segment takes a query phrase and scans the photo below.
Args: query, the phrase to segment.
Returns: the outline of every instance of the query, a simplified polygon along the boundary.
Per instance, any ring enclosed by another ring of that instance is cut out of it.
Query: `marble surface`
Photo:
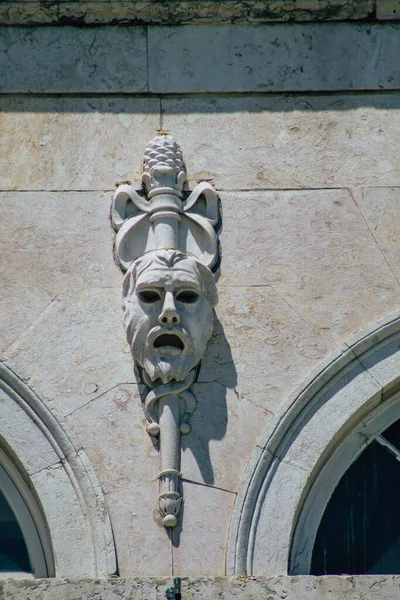
[[[17,25],[26,24],[75,24],[79,25],[90,24],[122,23],[143,24],[175,24],[213,22],[223,23],[230,22],[255,22],[259,23],[292,20],[300,21],[319,20],[363,19],[372,16],[374,5],[373,0],[359,0],[355,3],[351,0],[250,0],[238,2],[234,0],[168,0],[158,4],[151,0],[120,0],[116,3],[112,0],[57,0],[46,6],[38,0],[32,0],[21,2],[9,0],[0,2],[0,23]],[[378,5],[388,0],[378,0]]]
[[[355,198],[361,212],[369,227],[377,245],[382,249],[383,256],[396,279],[400,282],[400,189],[396,188],[385,187],[374,189],[369,188],[358,190],[355,194]]]
[[[39,318],[46,318],[46,313],[55,314],[56,298],[63,291],[70,293],[81,289],[84,298],[89,281],[95,287],[106,288],[115,287],[116,303],[119,308],[119,289],[122,278],[119,271],[112,261],[112,246],[113,236],[108,220],[110,194],[99,193],[83,194],[76,192],[69,194],[40,192],[34,193],[30,192],[19,194],[2,193],[0,199],[0,250],[2,257],[0,265],[1,280],[0,297],[1,314],[0,319],[0,351],[3,352]],[[12,318],[12,312],[18,304],[18,318]]]
[[[163,125],[179,142],[182,148],[192,189],[198,180],[209,179],[220,190],[299,188],[400,186],[400,169],[393,150],[400,132],[400,96],[396,93],[388,95],[380,93],[372,95],[269,95],[186,97],[167,96],[160,100],[153,98],[34,98],[13,96],[0,98],[0,125],[3,134],[4,160],[0,174],[0,186],[6,190],[112,190],[116,182],[128,180],[139,189],[144,148],[160,125],[160,105],[163,112]]]
[[[145,483],[138,483],[132,482],[131,486],[105,495],[109,509],[115,540],[119,572],[121,577],[156,576],[168,577],[171,573],[172,561],[170,540],[164,527],[155,520],[154,511],[159,511],[156,507],[156,501],[158,493],[158,480]]]
[[[47,92],[60,93],[83,92],[106,92],[120,90],[132,92],[147,91],[147,83],[146,35],[143,28],[112,28],[108,29],[61,27],[3,27],[0,32],[0,92]]]
[[[256,600],[263,597],[273,600],[330,600],[335,597],[344,600],[397,600],[400,587],[400,577],[395,575],[383,575],[353,576],[348,575],[320,577],[310,576],[250,577],[219,577],[215,578],[204,576],[193,578],[184,577],[181,582],[182,596],[190,600],[239,600]],[[17,581],[13,580],[0,581],[0,589],[5,600],[73,600],[77,598],[94,596],[98,600],[165,600],[166,588],[172,585],[172,578],[167,576],[163,578],[154,576],[128,579],[121,578],[93,580],[81,579],[70,581],[59,579]]]
[[[378,0],[376,4],[376,15],[378,19],[383,20],[398,20],[400,12],[400,0]]]
[[[332,352],[357,331],[397,309],[399,300],[399,284],[350,191],[346,190],[305,190],[297,191],[237,193],[221,194],[224,205],[224,229],[220,241],[225,249],[223,275],[219,284],[221,291],[225,282],[228,286],[234,279],[235,285],[252,286],[271,286],[276,292],[325,342]]]
[[[229,524],[231,514],[236,495],[219,489],[205,487],[201,485],[196,485],[183,481],[183,493],[185,500],[182,530],[175,529],[172,534],[172,556],[174,573],[180,577],[190,572],[195,576],[199,576],[204,573],[213,573],[221,575],[225,574],[225,554],[226,534]]]
[[[184,154],[192,187],[199,179],[208,179],[220,190],[311,188],[396,186],[400,186],[400,170],[394,149],[400,134],[400,97],[397,92],[392,94],[381,94],[269,95],[174,97],[162,98],[163,126],[180,141],[182,131],[186,132],[180,142]]]
[[[0,91],[7,93],[118,93],[267,92],[292,92],[352,90],[395,90],[399,88],[400,76],[395,66],[400,50],[398,24],[362,23],[347,21],[335,23],[300,23],[252,24],[245,27],[239,24],[201,24],[181,26],[132,26],[106,27],[38,26],[2,27],[0,34]]]
[[[148,36],[149,60],[149,90],[157,93],[178,92],[249,92],[312,91],[363,90],[398,89],[400,81],[400,75],[396,67],[400,49],[399,25],[395,24],[390,27],[378,24],[354,24],[347,22],[331,24],[277,24],[272,27],[265,26],[215,25],[188,26],[183,29],[176,27],[149,27]]]
[[[0,126],[2,133],[2,143],[4,151],[0,176],[0,188],[6,190],[112,190],[117,182],[132,179],[139,185],[142,169],[143,152],[148,141],[154,136],[159,125],[159,113],[160,107],[158,99],[129,97],[125,99],[117,98],[81,97],[27,97],[15,95],[0,97]]]

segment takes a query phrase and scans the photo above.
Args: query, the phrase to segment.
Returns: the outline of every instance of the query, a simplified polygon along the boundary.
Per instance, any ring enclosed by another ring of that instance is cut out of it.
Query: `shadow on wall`
[[[101,26],[92,28],[60,27],[0,27],[0,92],[15,95],[4,100],[4,111],[39,111],[35,104],[39,100],[42,112],[77,112],[158,113],[160,108],[159,98],[174,95],[195,95],[201,101],[201,94],[229,94],[231,102],[223,108],[224,112],[237,111],[235,96],[241,104],[244,95],[268,94],[268,107],[262,102],[252,101],[242,109],[250,112],[262,110],[306,110],[310,108],[306,100],[297,102],[294,109],[290,100],[291,94],[354,93],[355,106],[374,106],[381,93],[400,90],[400,72],[397,67],[400,48],[399,23],[380,24],[342,22],[338,23],[292,23],[261,25],[193,25],[182,27],[154,27]],[[214,112],[219,111],[214,101],[198,103],[198,112]],[[326,108],[339,110],[343,107],[329,99]],[[21,95],[29,94],[30,99],[21,99]]]
[[[198,379],[193,388],[198,401],[198,406],[190,422],[192,430],[189,435],[181,437],[181,448],[183,452],[191,452],[197,464],[202,482],[197,482],[186,479],[193,484],[213,486],[215,479],[214,471],[209,449],[211,440],[222,440],[227,433],[228,413],[226,397],[228,388],[235,388],[237,383],[237,376],[230,347],[220,322],[216,320],[213,335],[208,344],[206,355],[202,362]],[[184,504],[179,526],[173,529],[171,540],[173,546],[180,547],[180,535],[184,526]],[[155,447],[159,449],[157,438],[152,438]],[[185,472],[183,473],[183,481],[185,481]]]
[[[378,110],[395,110],[400,108],[400,90],[387,90],[359,91],[349,90],[330,92],[313,91],[307,92],[299,91],[269,93],[261,92],[218,94],[207,93],[185,94],[137,94],[129,95],[87,94],[78,96],[9,94],[0,96],[0,110],[4,113],[34,113],[49,114],[53,113],[84,114],[115,114],[121,117],[138,114],[148,115],[175,116],[193,114],[238,114],[238,119],[242,113],[286,112],[341,111],[356,110],[363,107],[372,107]]]
[[[208,344],[206,354],[201,364],[200,372],[194,389],[198,402],[198,407],[191,420],[192,430],[191,434],[187,436],[182,436],[182,452],[191,452],[197,464],[204,483],[198,485],[214,485],[215,477],[212,461],[210,455],[210,440],[222,440],[227,433],[228,419],[228,413],[226,397],[228,388],[235,388],[237,384],[237,375],[233,360],[230,346],[221,323],[217,320],[214,329],[213,335]],[[173,547],[180,547],[180,535],[184,527],[184,516],[185,506],[183,505],[182,517],[179,526],[172,531],[171,540]]]
[[[182,451],[191,451],[198,465],[203,480],[206,485],[213,485],[215,479],[209,449],[210,440],[220,440],[224,438],[227,430],[228,416],[226,397],[226,388],[235,388],[237,384],[237,376],[232,357],[230,346],[227,340],[221,323],[217,320],[213,335],[209,342],[206,355],[202,363],[198,379],[194,389],[198,400],[198,408],[192,419],[192,435],[182,438]]]

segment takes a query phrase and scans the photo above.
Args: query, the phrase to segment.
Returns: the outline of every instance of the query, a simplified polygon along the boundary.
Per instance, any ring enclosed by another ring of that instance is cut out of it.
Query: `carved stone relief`
[[[145,151],[141,191],[137,191],[129,184],[119,185],[115,192],[111,209],[112,224],[117,232],[115,243],[115,257],[122,270],[126,271],[123,283],[124,326],[133,358],[138,367],[143,382],[149,390],[144,401],[144,410],[149,423],[147,430],[150,435],[159,437],[161,460],[159,510],[165,527],[176,527],[182,505],[180,458],[180,436],[190,433],[189,420],[196,408],[197,401],[191,387],[195,380],[199,365],[214,327],[214,308],[218,302],[214,274],[219,262],[219,244],[216,231],[220,223],[219,197],[213,187],[207,182],[199,183],[191,193],[187,189],[186,170],[180,148],[172,138],[162,132],[151,141]]]

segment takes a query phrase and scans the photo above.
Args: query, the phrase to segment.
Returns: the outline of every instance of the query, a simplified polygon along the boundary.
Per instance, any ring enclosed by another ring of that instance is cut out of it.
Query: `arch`
[[[318,524],[332,491],[356,455],[360,453],[367,442],[365,438],[399,418],[400,408],[400,353],[400,315],[396,314],[364,332],[343,347],[314,371],[303,385],[294,392],[278,413],[259,443],[247,468],[234,510],[229,537],[227,557],[227,574],[247,575],[290,574],[306,573]]]
[[[111,526],[105,501],[100,486],[83,449],[73,442],[61,423],[37,396],[4,362],[0,362],[0,467],[14,483],[36,528],[36,540],[26,538],[28,549],[36,558],[41,554],[32,549],[41,540],[43,560],[33,561],[34,576],[81,577],[105,576],[116,572],[116,560]],[[26,537],[28,529],[22,522],[22,529]],[[21,520],[20,512],[16,509],[16,517]]]

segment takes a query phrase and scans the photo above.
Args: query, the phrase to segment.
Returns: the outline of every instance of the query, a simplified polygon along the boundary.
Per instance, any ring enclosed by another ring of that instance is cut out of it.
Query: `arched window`
[[[377,574],[400,573],[400,419],[384,430],[369,439],[367,447],[352,464],[341,478],[328,503],[319,526],[312,554],[311,573],[315,575],[336,574]]]
[[[0,573],[24,571],[22,572],[31,572],[31,566],[29,556],[23,536],[19,525],[14,513],[8,503],[5,497],[0,490]]]
[[[286,401],[260,440],[248,467],[232,519],[227,556],[227,570],[229,574],[252,575],[343,573],[400,573],[399,463],[400,453],[400,317],[397,313],[375,327],[360,333],[358,337],[319,367]]]
[[[41,510],[36,499],[13,462],[0,447],[0,577],[46,577],[54,573],[48,529]]]
[[[19,577],[84,577],[103,576],[115,573],[116,559],[112,532],[106,504],[97,478],[83,449],[75,446],[66,432],[61,418],[56,418],[39,397],[4,363],[0,362],[0,552],[5,555],[0,563],[0,577],[12,575]],[[10,523],[3,528],[5,543],[1,546],[1,531],[3,523]]]

